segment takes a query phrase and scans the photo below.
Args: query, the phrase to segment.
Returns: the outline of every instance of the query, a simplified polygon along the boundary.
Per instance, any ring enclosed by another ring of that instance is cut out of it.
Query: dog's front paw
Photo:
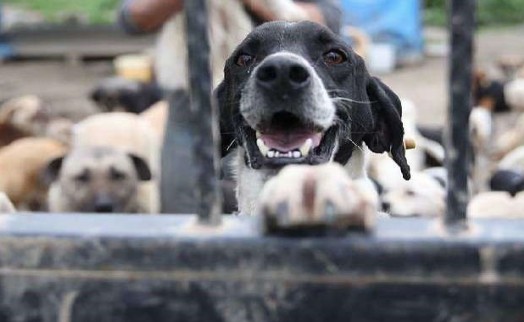
[[[278,175],[266,183],[259,199],[259,207],[267,233],[274,233],[285,232],[332,231],[339,232],[347,229],[368,230],[372,227],[376,213],[376,201],[366,184],[359,180],[351,180],[342,166],[333,163],[317,166],[294,165],[285,167]]]

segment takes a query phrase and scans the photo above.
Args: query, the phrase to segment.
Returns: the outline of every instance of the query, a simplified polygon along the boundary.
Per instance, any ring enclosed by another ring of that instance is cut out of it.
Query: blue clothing
[[[382,0],[342,0],[342,5],[344,12],[344,25],[351,25],[360,28],[370,35],[374,42],[385,42],[394,45],[397,51],[399,57],[422,54],[423,48],[422,21],[422,9],[420,0],[404,0],[400,1]]]
[[[324,17],[327,26],[333,31],[339,33],[341,27],[342,19],[342,12],[340,2],[339,0],[296,0],[295,2],[313,3],[317,5],[320,9]],[[250,13],[250,15],[257,26],[262,22],[257,17]]]
[[[13,56],[14,55],[14,51],[12,47],[7,41],[7,36],[3,35],[1,27],[2,25],[2,1],[0,0],[0,60],[8,58]]]

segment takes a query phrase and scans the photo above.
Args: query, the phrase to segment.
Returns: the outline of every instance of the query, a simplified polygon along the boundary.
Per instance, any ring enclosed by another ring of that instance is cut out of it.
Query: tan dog
[[[151,172],[146,162],[141,158],[114,148],[106,147],[84,147],[72,150],[67,156],[57,158],[50,162],[46,170],[46,177],[52,184],[49,194],[49,207],[52,212],[95,212],[106,213],[110,212],[129,213],[140,213],[149,212],[140,203],[138,196],[140,182],[151,180]]]
[[[519,172],[524,174],[524,146],[520,146],[509,153],[501,160],[497,166],[498,169],[511,170]]]
[[[395,187],[385,193],[382,199],[384,211],[394,217],[409,217],[413,216],[428,217],[438,217],[443,216],[445,209],[445,197],[446,191],[443,185],[440,184],[434,176],[424,172],[413,173],[411,181],[399,181]]]
[[[157,135],[159,142],[162,142],[164,137],[165,129],[168,116],[168,110],[169,106],[167,101],[160,101],[151,106],[150,108],[141,113],[140,112],[140,117],[150,125]]]
[[[135,114],[124,112],[111,112],[98,114],[91,116],[76,124],[73,129],[72,142],[72,147],[99,146],[105,146],[118,148],[137,155],[145,159],[150,165],[154,173],[158,170],[159,144],[155,130],[145,121]]]
[[[511,108],[512,110],[517,111],[524,111],[524,78],[518,78],[513,80],[506,84],[504,88],[504,92],[506,99],[507,103]]]
[[[495,142],[495,153],[496,157],[500,159],[510,152],[514,149],[524,144],[524,114],[521,114],[518,118],[515,125],[510,129],[506,131],[499,135]]]
[[[0,191],[5,192],[9,199],[13,202],[17,209],[41,211],[46,209],[47,187],[41,179],[41,174],[50,160],[63,155],[67,152],[67,147],[63,144],[55,140],[47,138],[23,138],[12,143],[0,149]]]
[[[50,118],[47,109],[45,109],[41,100],[37,96],[28,95],[9,100],[0,106],[0,146],[6,145],[19,138],[30,136],[41,136],[45,131],[46,125]]]
[[[158,135],[148,122],[144,120],[138,115],[125,112],[112,112],[94,115],[87,118],[75,125],[73,129],[72,142],[73,148],[100,146],[109,147],[130,153],[143,159],[147,164],[151,171],[153,179],[150,181],[141,183],[138,194],[142,208],[152,213],[157,213],[159,210],[159,195],[157,183],[160,169],[160,141]]]
[[[0,214],[11,213],[17,212],[14,206],[7,196],[4,192],[0,192]]]
[[[478,194],[472,199],[468,205],[467,212],[468,217],[473,218],[523,218],[522,211],[524,207],[524,193],[520,193],[513,197],[508,192],[486,192]]]

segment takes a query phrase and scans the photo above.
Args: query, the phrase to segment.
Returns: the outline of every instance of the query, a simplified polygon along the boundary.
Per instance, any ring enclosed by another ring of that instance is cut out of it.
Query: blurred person
[[[8,38],[3,35],[3,20],[2,16],[3,14],[2,5],[2,1],[0,0],[0,62],[5,59],[10,58],[13,54],[13,50],[7,39]]]
[[[251,0],[239,0],[255,24],[273,20],[278,20],[287,18],[291,20],[295,17],[301,18],[323,24],[327,26],[335,32],[339,31],[341,23],[341,10],[338,0],[283,0],[271,1],[276,3],[280,2],[279,9],[287,9],[288,12],[277,12],[268,6],[269,1]],[[183,9],[183,0],[125,0],[120,10],[119,21],[120,25],[129,33],[139,33],[150,32],[158,30],[170,17]],[[296,13],[294,15],[289,12],[291,11]]]
[[[335,32],[339,32],[342,15],[338,0],[303,0],[299,1],[281,0],[208,0],[208,20],[210,28],[211,58],[213,81],[215,87],[221,79],[223,64],[228,56],[254,26],[269,20],[288,20],[292,21],[309,20],[326,25]],[[160,31],[155,52],[155,75],[162,89],[173,90],[180,88],[186,88],[187,74],[186,53],[179,48],[186,48],[185,29],[185,21],[183,9],[183,0],[125,0],[122,5],[119,17],[119,23],[126,32],[136,34]]]

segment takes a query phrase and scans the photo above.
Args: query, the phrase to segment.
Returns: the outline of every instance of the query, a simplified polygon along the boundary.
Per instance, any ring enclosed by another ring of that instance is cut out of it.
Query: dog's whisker
[[[351,143],[358,149],[362,152],[365,152],[363,148],[355,143],[351,138],[345,138],[345,140],[349,141]]]
[[[336,102],[340,101],[344,102],[360,104],[370,104],[373,102],[369,101],[361,101],[348,98],[337,96],[333,97],[331,97],[332,101]]]
[[[233,139],[230,144],[226,147],[226,151],[228,151],[232,148],[230,147],[233,147],[236,141],[236,139]]]

